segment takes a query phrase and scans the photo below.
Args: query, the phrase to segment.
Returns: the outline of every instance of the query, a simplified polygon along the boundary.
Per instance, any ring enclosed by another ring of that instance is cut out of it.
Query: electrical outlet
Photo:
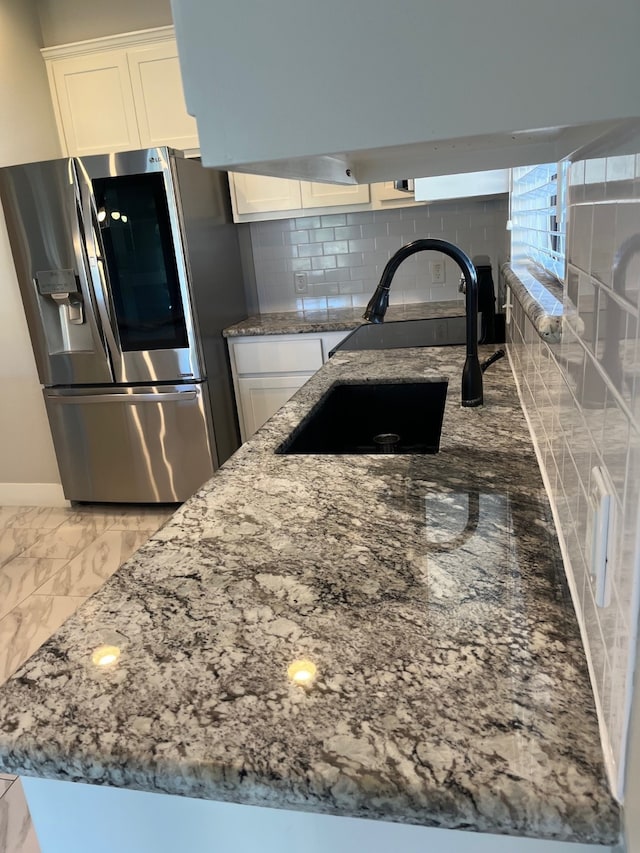
[[[594,597],[597,607],[606,607],[610,605],[611,591],[611,577],[613,569],[613,553],[615,520],[614,515],[615,509],[614,490],[606,471],[597,465],[592,470],[588,511],[587,516],[587,534],[591,550],[590,569],[591,577],[594,584]]]
[[[431,280],[433,284],[445,284],[445,263],[442,261],[431,261]]]
[[[308,280],[306,272],[299,272],[294,274],[294,290],[296,294],[304,294],[308,293]]]

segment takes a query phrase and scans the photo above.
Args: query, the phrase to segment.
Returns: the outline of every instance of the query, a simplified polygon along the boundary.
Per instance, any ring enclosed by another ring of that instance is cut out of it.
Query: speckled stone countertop
[[[485,374],[485,407],[462,410],[459,394],[463,347],[337,354],[0,689],[0,766],[9,772],[246,803],[451,828],[606,844],[617,841],[620,816],[606,784],[595,712],[583,652],[548,505],[508,364],[501,360]],[[450,377],[440,454],[429,456],[283,456],[273,452],[334,381],[409,379]],[[289,681],[288,667],[299,658],[317,666],[316,680],[304,688]],[[101,669],[92,663],[92,651],[103,642],[120,646],[118,663]]]
[[[363,323],[364,306],[356,308],[340,308],[310,311],[270,313],[255,315],[227,328],[222,332],[225,337],[307,333],[311,332],[350,331]],[[459,300],[454,300],[389,306],[386,317],[387,321],[398,320],[421,319],[427,317],[441,317],[464,316],[465,312],[464,296]]]

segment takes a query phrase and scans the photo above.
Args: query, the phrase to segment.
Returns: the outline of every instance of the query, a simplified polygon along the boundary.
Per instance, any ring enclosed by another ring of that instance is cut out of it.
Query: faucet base
[[[464,407],[475,407],[483,405],[483,393],[482,372],[477,355],[467,355],[462,375],[462,392],[461,405]]]

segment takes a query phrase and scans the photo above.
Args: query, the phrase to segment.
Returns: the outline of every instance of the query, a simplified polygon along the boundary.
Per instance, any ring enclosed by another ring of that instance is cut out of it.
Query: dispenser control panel
[[[35,273],[35,281],[38,291],[41,295],[64,294],[79,292],[79,284],[76,276],[74,270],[65,269],[43,270]]]

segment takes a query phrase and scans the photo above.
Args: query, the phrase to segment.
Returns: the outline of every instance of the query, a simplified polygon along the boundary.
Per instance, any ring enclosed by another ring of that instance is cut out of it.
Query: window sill
[[[540,336],[549,343],[560,343],[562,332],[563,300],[563,287],[555,277],[534,262],[521,262],[505,263],[501,269],[506,284],[521,304],[525,313]]]

